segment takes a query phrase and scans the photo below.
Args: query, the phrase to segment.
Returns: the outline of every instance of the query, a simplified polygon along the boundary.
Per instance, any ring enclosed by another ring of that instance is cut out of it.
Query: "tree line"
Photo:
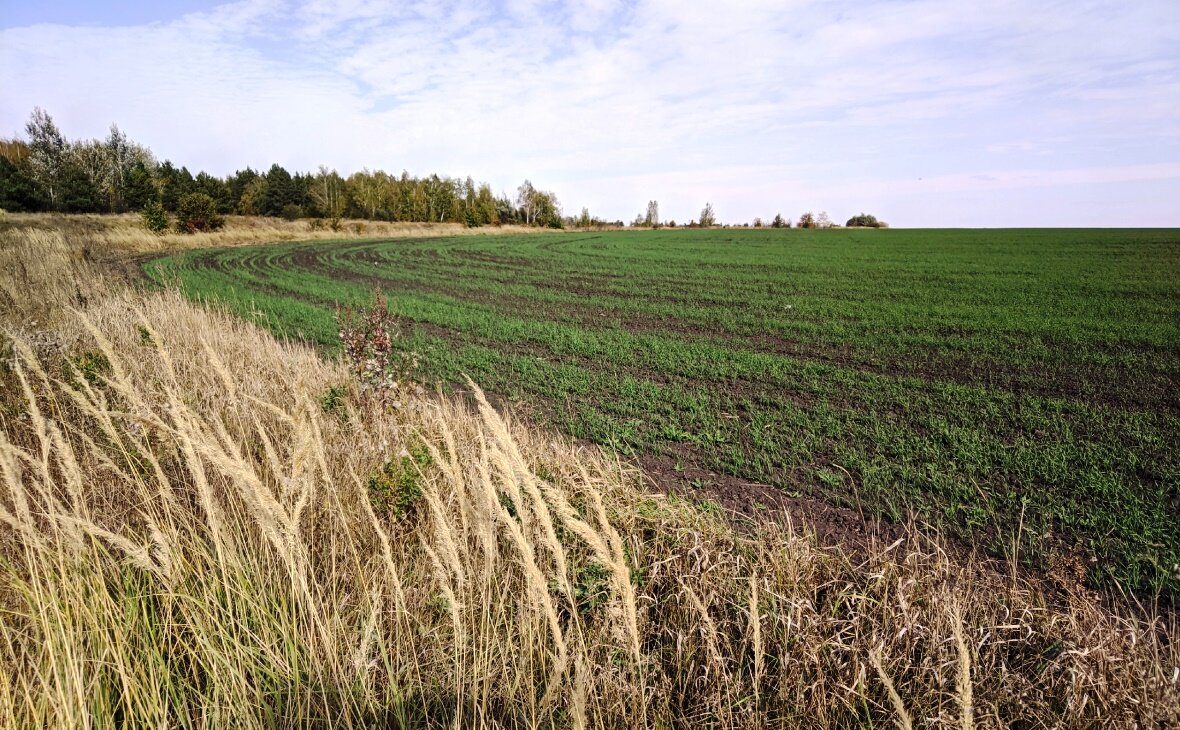
[[[345,177],[323,165],[315,173],[291,172],[276,163],[264,172],[247,167],[223,178],[167,161],[159,162],[150,149],[129,139],[115,124],[105,139],[67,140],[49,114],[36,107],[25,127],[25,138],[0,139],[0,209],[21,212],[114,213],[157,210],[173,215],[196,205],[212,216],[232,214],[336,220],[352,218],[386,221],[462,223],[471,226],[510,224],[561,228],[565,222],[557,196],[526,180],[512,197],[494,194],[489,184],[434,174],[422,177],[365,169]],[[596,223],[584,209],[581,218]]]
[[[406,222],[446,222],[477,226],[512,224],[558,228],[624,227],[623,221],[606,221],[592,216],[585,207],[578,216],[564,217],[557,196],[525,179],[512,196],[493,193],[489,184],[434,174],[422,177],[365,169],[345,177],[323,164],[313,173],[290,172],[278,163],[263,172],[247,167],[223,178],[201,171],[196,174],[166,159],[160,163],[149,148],[133,141],[114,124],[105,139],[67,140],[47,111],[36,107],[25,126],[25,138],[0,139],[0,210],[23,212],[106,213],[141,212],[146,226],[160,232],[172,226],[171,217],[176,217],[176,228],[189,231],[219,227],[222,215],[233,214],[280,217],[288,219],[310,218],[335,228],[343,218]],[[630,225],[634,227],[676,227],[676,221],[661,222],[658,201],[652,200]],[[834,228],[826,213],[817,216],[809,212],[798,217],[799,228]],[[706,204],[697,220],[687,222],[686,227],[711,227],[719,225],[711,204]],[[847,227],[886,227],[885,223],[863,213],[847,221]],[[778,214],[768,224],[756,217],[754,227],[792,228],[796,224]]]
[[[634,228],[677,228],[676,220],[662,221],[659,216],[659,206],[658,201],[653,200],[648,202],[645,212],[640,213],[629,225]],[[725,228],[740,227],[751,228],[751,223],[729,224],[719,224],[711,204],[707,202],[698,219],[689,221],[681,226],[690,228],[719,226]],[[807,229],[827,229],[840,227],[824,211],[817,215],[811,212],[805,212],[799,216],[797,227]],[[888,228],[888,224],[869,214],[861,213],[849,219],[843,227],[852,228]],[[785,218],[779,212],[768,223],[760,217],[754,217],[752,228],[791,228],[797,225],[789,218]]]

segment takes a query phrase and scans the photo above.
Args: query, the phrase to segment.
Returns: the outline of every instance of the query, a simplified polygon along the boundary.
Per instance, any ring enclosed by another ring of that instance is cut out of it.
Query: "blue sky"
[[[294,170],[326,164],[346,173],[365,167],[473,176],[507,192],[525,178],[557,193],[565,209],[630,220],[655,198],[664,217],[685,221],[711,201],[723,222],[823,210],[839,221],[863,210],[902,226],[1180,226],[1180,4],[1173,0],[1047,2],[1003,0],[975,3],[936,0],[691,2],[686,0],[543,2],[530,0],[426,2],[367,0],[245,0],[238,2],[0,2],[0,135],[18,134],[34,105],[47,109],[69,137],[102,137],[112,121],[163,158],[218,174],[278,162]]]

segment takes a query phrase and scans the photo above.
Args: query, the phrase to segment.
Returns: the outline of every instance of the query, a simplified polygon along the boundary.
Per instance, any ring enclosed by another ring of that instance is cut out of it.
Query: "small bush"
[[[321,218],[314,218],[308,221],[308,226],[309,230],[314,231],[319,231],[325,229],[325,221]]]
[[[884,227],[884,224],[878,220],[874,215],[861,213],[858,215],[854,216],[847,221],[846,227],[866,227],[877,228]]]
[[[142,210],[140,214],[141,222],[146,229],[158,235],[162,235],[169,230],[170,222],[168,214],[159,202],[153,201],[147,204]]]
[[[215,201],[207,194],[198,192],[185,195],[179,201],[177,207],[177,219],[176,228],[178,232],[186,233],[205,232],[219,230],[224,224],[224,219],[218,214]]]
[[[396,459],[386,460],[383,465],[370,474],[367,485],[370,502],[376,511],[388,513],[399,519],[412,516],[422,495],[423,482],[420,469],[428,466],[433,462],[428,448],[423,443],[417,443]]]
[[[365,395],[375,397],[394,406],[398,405],[397,397],[402,389],[407,387],[418,367],[417,354],[399,351],[396,346],[401,337],[400,324],[396,316],[389,311],[387,299],[379,291],[374,293],[373,305],[358,313],[349,308],[337,310],[336,317],[344,357]]]
[[[286,204],[281,210],[281,217],[286,220],[292,222],[297,220],[303,216],[303,210],[299,205],[293,204]]]

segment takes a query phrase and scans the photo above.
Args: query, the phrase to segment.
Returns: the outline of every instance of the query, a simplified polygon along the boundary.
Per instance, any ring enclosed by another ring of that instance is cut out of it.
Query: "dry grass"
[[[83,371],[40,359],[18,338],[10,366],[0,451],[0,545],[3,552],[0,723],[14,727],[193,724],[256,727],[280,725],[846,727],[850,725],[1152,727],[1180,722],[1175,625],[1140,610],[1109,610],[1081,591],[1048,599],[1037,585],[950,561],[936,545],[918,541],[874,549],[863,562],[817,547],[807,534],[779,525],[738,533],[721,517],[643,490],[641,475],[610,457],[526,430],[479,401],[476,409],[436,396],[389,411],[360,399],[343,368],[223,315],[200,310],[173,294],[110,297],[62,323],[74,360],[92,364]],[[395,514],[389,490],[411,497],[406,511]],[[325,410],[324,394],[333,386],[345,396]]]
[[[60,231],[73,241],[88,241],[93,248],[120,253],[148,253],[296,240],[334,240],[354,238],[370,238],[517,234],[533,232],[542,233],[548,229],[520,226],[484,227],[471,228],[453,223],[421,223],[342,220],[338,232],[325,228],[313,229],[308,220],[288,221],[276,218],[231,215],[226,217],[226,226],[219,231],[189,234],[171,233],[157,235],[144,228],[137,214],[109,215],[65,215],[34,213],[6,213],[5,218],[8,228]]]
[[[1102,602],[1081,590],[1049,591],[1033,580],[951,560],[937,543],[920,537],[871,549],[864,559],[817,547],[805,528],[779,524],[736,530],[724,517],[645,490],[641,473],[606,455],[521,426],[478,399],[472,405],[438,396],[409,397],[395,410],[361,396],[344,366],[172,294],[105,293],[113,278],[77,241],[22,227],[0,239],[5,330],[0,385],[0,727],[172,726],[805,727],[1159,727],[1180,725],[1180,651],[1176,621],[1141,606]]]
[[[66,308],[82,306],[139,278],[138,261],[148,255],[180,250],[301,240],[335,240],[351,238],[420,237],[540,232],[545,229],[514,226],[470,228],[456,224],[394,223],[343,220],[340,231],[312,230],[308,222],[259,217],[228,216],[223,230],[210,233],[156,235],[142,227],[138,215],[69,215],[0,212],[0,324],[35,331],[40,326],[38,337],[46,338],[45,324],[54,324],[55,316]]]
[[[88,301],[109,291],[109,275],[96,265],[90,251],[82,244],[67,238],[63,231],[47,228],[16,230],[0,226],[0,324],[12,325],[45,326],[47,320],[67,307],[85,305]]]

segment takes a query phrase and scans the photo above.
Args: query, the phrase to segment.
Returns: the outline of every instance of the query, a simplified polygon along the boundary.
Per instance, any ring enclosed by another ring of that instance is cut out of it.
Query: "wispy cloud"
[[[900,224],[1047,224],[1075,222],[1090,185],[1120,198],[1112,208],[1144,224],[1180,224],[1179,206],[1158,205],[1167,194],[1180,201],[1180,53],[1180,11],[1174,2],[999,2],[968,4],[941,1],[684,3],[667,0],[555,2],[383,2],[379,0],[245,0],[163,23],[121,28],[25,27],[0,30],[0,125],[15,132],[35,103],[51,110],[70,134],[98,135],[113,120],[166,156],[220,173],[275,161],[304,170],[324,161],[348,170],[363,166],[473,174],[507,190],[526,176],[559,192],[567,205],[586,205],[606,216],[629,218],[653,197],[667,215],[686,220],[710,199],[724,221],[827,208],[836,218],[867,208]],[[1008,195],[1007,220],[996,220],[996,205]],[[1021,194],[1031,186],[1060,193],[1056,197]]]

